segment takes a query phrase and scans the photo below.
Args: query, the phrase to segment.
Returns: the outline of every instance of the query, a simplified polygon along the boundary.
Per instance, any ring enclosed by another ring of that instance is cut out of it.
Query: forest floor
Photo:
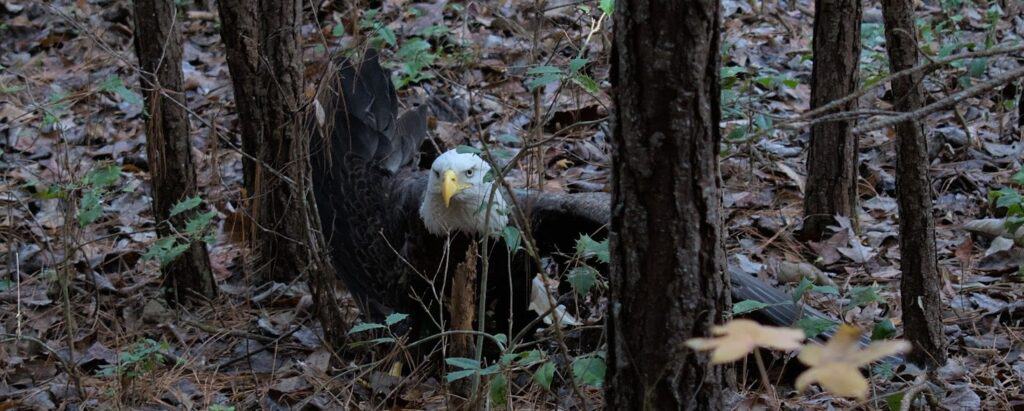
[[[87,408],[307,409],[444,408],[449,400],[443,376],[412,371],[396,378],[378,346],[335,364],[320,340],[321,326],[311,315],[312,298],[303,282],[251,286],[243,261],[241,166],[231,84],[217,16],[200,2],[180,2],[178,19],[184,34],[184,72],[202,200],[214,213],[209,250],[221,296],[189,311],[171,309],[162,300],[152,216],[141,97],[132,41],[131,3],[124,0],[55,1],[1,0],[0,15],[0,252],[7,262],[0,269],[0,408],[51,409],[75,406]],[[508,177],[514,186],[538,185],[551,192],[608,191],[611,19],[602,15],[602,1],[389,1],[356,17],[337,2],[306,2],[309,23],[303,27],[309,96],[329,54],[366,41],[382,44],[404,104],[428,104],[433,112],[432,135],[437,146],[480,145],[482,137],[511,151],[549,137],[542,154]],[[822,242],[800,242],[793,233],[800,225],[808,132],[791,120],[807,109],[810,100],[812,1],[754,9],[746,2],[723,1],[722,74],[723,141],[721,167],[730,266],[792,291],[805,277],[818,286],[803,294],[802,302],[829,314],[835,321],[803,325],[818,332],[848,321],[885,338],[899,335],[897,215],[893,135],[889,129],[860,136],[859,230],[845,220]],[[1017,85],[1007,84],[922,119],[930,142],[938,253],[943,276],[944,321],[952,358],[928,386],[938,404],[951,409],[1006,409],[1024,406],[1024,330],[1022,316],[1024,237],[1006,234],[1001,218],[1023,182],[1024,130]],[[922,52],[938,57],[1019,42],[1024,34],[1024,11],[1017,2],[924,1],[918,8]],[[586,375],[577,391],[564,382],[574,368],[558,351],[541,351],[555,366],[555,382],[546,390],[527,369],[513,377],[509,399],[514,408],[601,407],[601,372]],[[878,1],[865,2],[861,75],[863,86],[878,85],[860,99],[861,109],[888,110],[887,63]],[[932,101],[1020,66],[1019,54],[968,59],[935,70],[923,81]],[[859,405],[818,391],[797,393],[783,374],[775,400],[740,366],[736,406],[756,408],[780,402],[786,408],[826,409]],[[891,395],[916,386],[913,366],[884,364],[871,369],[872,396],[863,406],[883,409]],[[574,304],[586,326],[602,326],[607,290],[602,278]],[[600,359],[601,341],[582,341],[572,332],[567,342],[578,354]],[[791,356],[772,359],[770,369],[780,373]],[[991,205],[990,192],[1003,190],[1001,206]]]

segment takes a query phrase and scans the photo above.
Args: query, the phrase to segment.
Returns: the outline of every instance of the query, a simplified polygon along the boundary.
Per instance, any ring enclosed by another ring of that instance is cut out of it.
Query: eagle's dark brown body
[[[437,297],[444,298],[446,280],[474,240],[461,234],[448,239],[428,234],[418,214],[426,184],[425,173],[416,168],[418,151],[426,135],[424,110],[411,110],[398,117],[398,101],[388,73],[379,65],[376,53],[370,51],[359,66],[342,60],[336,77],[318,98],[325,115],[313,116],[311,154],[314,197],[336,271],[370,317],[377,318],[392,312],[411,313],[415,328],[434,329],[431,318],[444,311],[438,309]],[[514,203],[528,219],[541,254],[549,255],[572,250],[576,239],[583,233],[604,237],[609,216],[610,197],[605,193],[555,194],[516,192]],[[528,311],[530,280],[537,271],[521,251],[510,258],[503,243],[492,241],[488,294],[495,333],[519,328],[537,317]],[[823,316],[813,310],[793,305],[789,295],[745,273],[730,270],[733,297],[736,301],[752,299],[772,305],[757,314],[773,324],[792,325],[802,315]],[[508,324],[509,311],[516,324]]]

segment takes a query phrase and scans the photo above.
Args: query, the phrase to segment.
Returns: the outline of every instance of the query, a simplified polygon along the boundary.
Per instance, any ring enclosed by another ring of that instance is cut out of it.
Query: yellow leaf
[[[731,362],[741,359],[757,347],[761,347],[782,350],[795,350],[801,346],[801,342],[805,337],[803,331],[798,329],[763,326],[753,321],[744,319],[735,319],[722,326],[712,327],[712,334],[720,337],[712,338],[699,338],[691,339],[686,342],[687,346],[698,351],[713,350],[711,364],[719,364]]]
[[[858,346],[862,330],[850,325],[844,325],[839,328],[834,337],[823,346],[806,346],[798,356],[799,361],[811,367],[800,375],[796,382],[797,389],[801,391],[813,383],[817,383],[834,395],[864,399],[868,392],[868,382],[861,374],[858,368],[885,357],[909,351],[911,344],[901,340],[875,342],[862,349]]]

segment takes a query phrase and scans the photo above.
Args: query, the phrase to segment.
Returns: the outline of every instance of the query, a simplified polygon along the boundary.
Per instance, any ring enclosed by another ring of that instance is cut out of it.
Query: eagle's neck
[[[475,235],[487,233],[492,236],[499,235],[508,223],[508,214],[506,201],[499,190],[494,196],[493,204],[488,207],[486,203],[490,195],[491,183],[465,190],[457,201],[453,200],[450,205],[446,207],[440,195],[432,190],[426,190],[420,209],[420,215],[428,231],[433,235],[443,236],[458,232]]]

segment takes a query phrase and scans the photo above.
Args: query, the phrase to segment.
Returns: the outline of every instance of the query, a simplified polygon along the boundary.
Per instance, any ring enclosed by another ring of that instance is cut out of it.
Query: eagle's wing
[[[419,146],[427,134],[423,110],[413,110],[399,117],[397,98],[388,73],[380,66],[376,52],[370,50],[359,64],[346,59],[338,62],[318,94],[319,112],[310,116],[310,149],[313,193],[324,233],[335,269],[350,291],[373,317],[409,308],[407,295],[402,288],[408,280],[408,267],[404,266],[400,257],[410,225],[418,218],[415,208],[406,204],[418,203],[420,193],[407,190],[408,180],[417,180],[411,173]]]
[[[610,194],[599,193],[558,194],[516,191],[517,203],[524,208],[530,216],[533,234],[542,249],[555,249],[571,253],[580,234],[607,233],[607,225],[610,220]],[[736,302],[746,300],[754,300],[770,304],[767,308],[757,311],[754,315],[769,323],[780,326],[791,326],[803,317],[829,318],[823,313],[810,307],[800,307],[793,303],[791,295],[747,273],[728,267],[728,271],[731,284],[732,299]],[[829,337],[831,333],[826,333],[821,337]]]

